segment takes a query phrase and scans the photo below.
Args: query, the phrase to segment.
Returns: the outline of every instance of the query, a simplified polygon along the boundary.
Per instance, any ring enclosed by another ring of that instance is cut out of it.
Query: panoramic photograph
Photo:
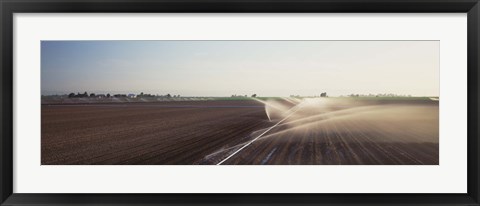
[[[190,40],[186,41],[158,40],[88,41],[41,41],[41,165],[439,165],[439,57],[439,41],[222,41]]]

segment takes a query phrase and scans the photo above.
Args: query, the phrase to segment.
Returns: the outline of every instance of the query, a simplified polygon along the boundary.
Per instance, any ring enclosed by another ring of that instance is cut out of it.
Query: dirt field
[[[176,102],[172,106],[169,102],[159,103],[149,103],[85,105],[42,105],[42,164],[193,164],[199,161],[205,156],[228,144],[239,144],[253,131],[260,129],[269,125],[263,105],[252,101],[205,101],[203,102]]]
[[[415,164],[434,165],[439,163],[438,154],[438,101],[424,100],[392,100],[366,101],[344,98],[317,98],[304,100],[246,101],[194,101],[143,103],[42,105],[42,164],[157,164],[162,165],[219,164],[342,164],[346,165],[371,164]]]

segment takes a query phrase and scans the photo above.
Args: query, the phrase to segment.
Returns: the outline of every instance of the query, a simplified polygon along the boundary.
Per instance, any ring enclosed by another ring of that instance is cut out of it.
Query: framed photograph
[[[1,205],[297,205],[301,204],[316,205],[480,205],[479,194],[478,90],[479,84],[479,0],[454,1],[450,0],[386,1],[356,0],[325,1],[321,0],[301,1],[282,0],[234,1],[189,0],[181,1],[151,0],[73,1],[57,0],[19,1],[1,0],[1,116]]]

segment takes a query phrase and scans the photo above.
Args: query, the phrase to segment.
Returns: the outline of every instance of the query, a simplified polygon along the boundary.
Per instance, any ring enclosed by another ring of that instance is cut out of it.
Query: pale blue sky
[[[41,85],[42,94],[63,94],[72,92],[127,93],[179,94],[183,96],[229,96],[233,94],[257,94],[261,96],[317,95],[325,91],[331,96],[344,95],[354,93],[385,93],[408,94],[416,96],[439,96],[439,41],[434,41],[41,41]]]

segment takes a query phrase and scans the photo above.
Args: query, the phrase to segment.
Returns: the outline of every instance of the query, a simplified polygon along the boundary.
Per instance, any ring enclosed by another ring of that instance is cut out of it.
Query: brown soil
[[[216,164],[284,118],[283,111],[272,110],[270,114],[273,121],[269,121],[263,104],[255,101],[183,101],[176,102],[93,104],[42,105],[42,148],[41,163],[46,165],[97,164],[171,165]],[[394,164],[413,165],[439,165],[439,147],[438,102],[422,100],[396,101],[366,101],[324,98],[319,101],[304,103],[290,116],[222,164],[273,164],[330,165],[334,164],[351,165],[390,165]],[[293,104],[285,102],[279,102],[287,108],[292,108]]]
[[[68,165],[75,164],[194,164],[207,155],[229,144],[238,144],[253,131],[263,128],[271,124],[267,119],[263,105],[252,101],[198,101],[200,102],[148,103],[97,105],[42,105],[42,152],[41,156],[42,164]]]

